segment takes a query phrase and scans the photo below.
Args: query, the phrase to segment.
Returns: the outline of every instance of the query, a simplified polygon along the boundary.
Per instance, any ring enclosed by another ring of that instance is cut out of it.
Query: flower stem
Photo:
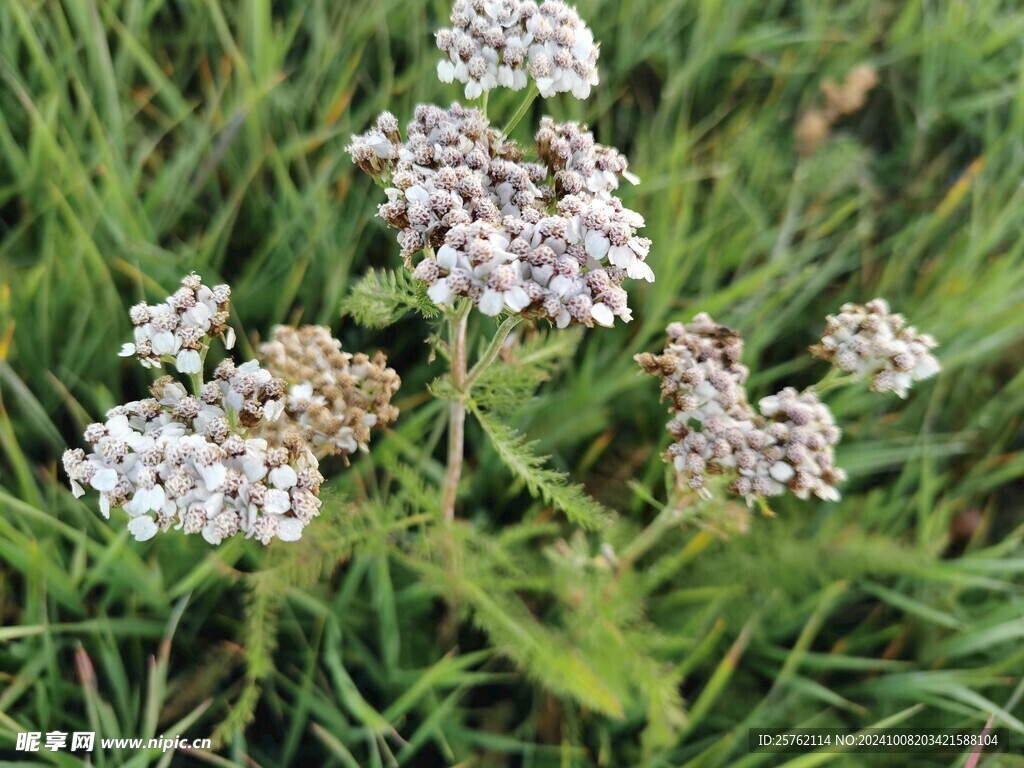
[[[454,398],[450,404],[448,430],[449,443],[447,465],[444,483],[441,509],[443,517],[449,521],[454,519],[456,499],[464,457],[464,440],[466,409],[467,351],[467,330],[469,309],[471,305],[467,302],[464,306],[455,310],[448,318],[451,361],[451,380],[455,391]]]
[[[539,90],[535,83],[531,83],[526,95],[511,118],[502,129],[502,134],[507,137],[526,114],[533,102],[539,94]]]
[[[699,509],[693,506],[693,495],[684,496],[677,493],[648,526],[641,531],[619,555],[618,563],[620,571],[625,571],[657,544],[670,529],[692,518]]]
[[[523,316],[516,314],[508,317],[500,324],[494,336],[478,360],[469,372],[466,378],[465,385],[467,392],[481,375],[495,360],[508,336],[521,321]]]
[[[819,396],[829,391],[843,387],[853,382],[853,377],[848,374],[842,372],[836,368],[832,368],[819,382],[808,388],[813,390]]]

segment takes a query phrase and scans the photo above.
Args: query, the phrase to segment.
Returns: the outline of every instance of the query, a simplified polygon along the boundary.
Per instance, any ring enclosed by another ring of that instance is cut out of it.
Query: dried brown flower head
[[[264,436],[298,433],[318,456],[333,455],[349,456],[358,449],[367,450],[371,429],[389,424],[397,418],[399,411],[390,403],[401,382],[397,373],[386,365],[387,361],[382,352],[371,358],[363,353],[353,354],[342,351],[340,342],[327,327],[311,325],[302,327],[278,326],[273,329],[271,340],[260,346],[261,359],[267,369],[287,383],[284,414],[281,419],[265,427]]]

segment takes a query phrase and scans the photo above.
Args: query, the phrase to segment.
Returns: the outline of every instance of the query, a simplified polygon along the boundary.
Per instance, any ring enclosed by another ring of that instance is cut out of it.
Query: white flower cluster
[[[230,289],[228,285],[205,286],[197,274],[193,273],[182,279],[182,287],[159,305],[137,304],[130,309],[130,317],[134,327],[134,343],[123,344],[120,356],[136,356],[144,367],[162,367],[162,362],[171,362],[182,374],[196,374],[200,372],[206,351],[212,338],[223,335],[228,350],[234,346],[234,332],[228,325],[230,298]]]
[[[706,496],[708,475],[731,475],[730,490],[752,503],[756,499],[782,494],[787,488],[801,499],[813,495],[831,502],[839,499],[836,485],[846,477],[834,464],[834,447],[841,436],[829,410],[813,393],[798,394],[789,388],[760,402],[760,415],[749,404],[744,386],[749,372],[740,362],[744,344],[738,335],[701,312],[689,326],[674,322],[667,329],[667,344],[661,355],[642,354],[635,357],[645,372],[662,378],[661,393],[675,415],[666,427],[674,439],[665,456],[689,487]]]
[[[93,447],[88,455],[81,449],[66,450],[62,459],[75,496],[82,496],[85,484],[100,493],[101,512],[108,518],[110,508],[123,508],[131,518],[127,528],[140,542],[173,528],[188,534],[200,533],[214,546],[229,536],[240,535],[268,544],[275,538],[291,542],[299,538],[304,527],[320,510],[319,488],[322,480],[315,457],[300,439],[274,445],[264,439],[248,437],[248,429],[281,414],[285,385],[253,360],[237,367],[228,361],[218,367],[215,380],[205,383],[199,397],[190,396],[183,385],[165,376],[152,386],[152,397],[119,406],[108,412],[106,422],[89,425],[83,437]]]
[[[646,263],[651,241],[636,235],[644,217],[625,207],[615,193],[621,177],[635,182],[619,152],[595,143],[591,133],[574,123],[559,125],[547,118],[536,137],[539,163],[525,162],[518,147],[492,130],[481,112],[454,104],[448,111],[433,106],[418,106],[405,143],[374,150],[389,200],[380,206],[379,216],[400,231],[399,240],[407,265],[415,253],[425,249],[426,257],[415,267],[414,276],[428,284],[430,299],[445,306],[461,296],[469,296],[483,313],[493,316],[505,310],[548,320],[562,328],[571,323],[612,326],[616,317],[627,323],[633,318],[622,283],[626,277],[654,281],[654,274]],[[361,167],[376,167],[359,161],[359,153],[388,134],[379,127],[364,137],[354,137],[350,150]]]
[[[438,63],[437,72],[440,81],[447,83],[457,80],[465,85],[465,98],[473,99],[498,86],[521,90],[532,79],[541,95],[546,98],[560,92],[571,92],[576,98],[585,99],[599,80],[596,63],[600,51],[591,31],[580,18],[575,9],[558,0],[547,0],[539,4],[533,0],[456,0],[450,19],[452,28],[439,30],[436,37],[438,48],[447,55]]]
[[[852,374],[856,378],[871,377],[871,390],[878,392],[893,392],[905,398],[914,381],[928,378],[939,372],[941,366],[930,351],[937,346],[936,340],[928,334],[919,334],[914,327],[906,326],[905,318],[900,314],[892,313],[885,299],[877,298],[864,305],[849,303],[842,306],[839,315],[828,315],[825,331],[820,343],[810,348],[813,355],[829,361],[841,371]]]
[[[834,447],[842,437],[830,410],[812,390],[800,394],[793,388],[787,387],[775,395],[761,399],[758,404],[761,415],[767,420],[760,429],[760,445],[757,450],[757,463],[752,467],[737,466],[739,476],[731,489],[746,497],[759,481],[769,483],[773,489],[768,495],[781,494],[783,484],[799,498],[806,499],[812,495],[827,501],[839,501],[840,495],[835,486],[846,479],[846,473],[834,465]]]
[[[377,118],[376,127],[361,135],[352,137],[352,143],[347,149],[356,164],[371,177],[380,178],[390,173],[394,163],[398,159],[397,148],[401,141],[397,120],[390,112],[384,112]]]
[[[371,428],[388,425],[398,417],[398,409],[390,404],[402,381],[394,369],[386,367],[387,358],[380,352],[373,359],[361,353],[355,355],[341,351],[341,342],[332,336],[330,329],[324,326],[276,326],[270,340],[260,346],[260,359],[270,372],[284,380],[288,385],[282,418],[262,425],[260,434],[270,439],[283,440],[292,430],[310,445],[318,456],[333,455],[349,456],[359,450],[367,451]]]

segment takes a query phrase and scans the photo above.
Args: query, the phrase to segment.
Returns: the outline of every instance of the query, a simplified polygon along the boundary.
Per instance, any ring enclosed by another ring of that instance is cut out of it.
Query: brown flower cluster
[[[832,502],[840,498],[836,486],[846,475],[834,465],[834,447],[841,437],[828,408],[813,392],[798,393],[790,387],[759,402],[760,414],[748,403],[745,384],[749,371],[740,361],[744,345],[740,336],[703,313],[696,316],[691,324],[673,323],[668,327],[666,347],[661,355],[640,354],[635,358],[645,372],[662,378],[662,399],[668,400],[674,417],[666,426],[674,440],[665,455],[687,487],[708,496],[707,483],[712,474],[732,477],[729,489],[749,502],[781,494],[787,489],[801,499],[813,495]]]
[[[808,109],[800,118],[794,130],[800,154],[804,156],[813,154],[829,134],[833,125],[843,117],[855,113],[864,107],[868,93],[878,84],[878,75],[872,67],[865,65],[855,67],[841,84],[830,80],[822,83],[821,90],[825,97],[825,106]]]
[[[386,365],[386,357],[380,352],[372,358],[364,354],[351,354],[342,351],[340,341],[332,336],[330,329],[323,326],[310,325],[301,327],[277,326],[273,330],[271,339],[260,346],[261,362],[271,373],[287,382],[283,416],[275,422],[266,424],[262,434],[269,439],[283,439],[283,434],[296,433],[309,444],[316,456],[337,455],[347,456],[359,450],[367,450],[371,429],[389,424],[397,418],[399,410],[390,403],[401,382],[398,374]]]

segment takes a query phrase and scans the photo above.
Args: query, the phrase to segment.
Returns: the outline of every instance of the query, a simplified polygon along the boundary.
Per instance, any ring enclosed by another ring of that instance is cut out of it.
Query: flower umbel
[[[213,545],[238,534],[268,544],[273,540],[297,541],[306,525],[320,513],[319,489],[323,481],[316,454],[349,454],[367,445],[370,428],[392,422],[398,415],[390,401],[401,381],[382,356],[342,354],[339,343],[325,327],[275,328],[272,340],[262,347],[265,365],[255,359],[238,365],[229,357],[216,366],[209,381],[204,381],[204,366],[212,337],[223,336],[229,348],[235,336],[227,325],[230,290],[226,285],[209,288],[193,273],[183,280],[181,289],[158,306],[140,304],[130,310],[137,341],[122,353],[136,356],[146,368],[173,361],[178,371],[187,375],[191,390],[168,375],[153,383],[149,397],[112,408],[103,422],[90,425],[83,436],[91,448],[66,450],[62,459],[75,497],[83,496],[86,486],[99,492],[102,515],[109,518],[110,508],[123,508],[130,518],[128,529],[140,541],[171,529],[200,534]]]
[[[625,207],[615,193],[622,178],[636,183],[625,158],[614,149],[595,143],[592,134],[576,123],[556,124],[549,118],[542,121],[535,148],[539,162],[526,161],[520,148],[490,127],[482,112],[455,104],[448,110],[421,105],[407,131],[408,140],[374,156],[398,157],[390,175],[382,175],[389,201],[381,205],[377,214],[397,230],[407,266],[420,250],[427,255],[415,266],[414,275],[429,285],[428,295],[438,305],[449,305],[459,296],[469,297],[484,314],[494,316],[506,311],[549,320],[559,327],[575,324],[612,326],[617,318],[626,323],[633,318],[622,283],[626,277],[654,281],[654,273],[646,263],[651,241],[636,235],[644,217]],[[350,150],[358,164],[365,148],[385,134],[378,128],[363,137],[354,137]]]
[[[276,326],[270,340],[260,346],[261,360],[270,372],[287,382],[283,418],[261,424],[259,433],[270,440],[283,440],[287,434],[294,432],[310,445],[318,456],[333,455],[347,456],[359,450],[367,451],[371,428],[388,425],[398,417],[398,411],[390,402],[401,383],[398,373],[386,366],[386,359],[382,352],[371,358],[364,354],[352,354],[341,351],[341,342],[332,336],[329,328],[322,326]]]
[[[673,323],[667,329],[667,344],[661,355],[643,354],[635,356],[643,371],[662,378],[662,398],[670,401],[670,412],[676,414],[666,427],[674,440],[665,455],[687,487],[707,497],[709,476],[722,475],[733,477],[728,489],[752,503],[757,499],[780,495],[788,489],[801,499],[813,495],[830,502],[840,499],[836,486],[846,475],[834,465],[833,449],[841,436],[830,411],[813,392],[798,393],[790,387],[759,402],[760,414],[749,405],[745,388],[748,370],[740,361],[744,345],[738,333],[718,323],[702,312],[688,325]]]
[[[933,336],[918,333],[912,326],[907,326],[904,316],[891,312],[885,299],[877,298],[864,305],[849,303],[842,306],[839,315],[828,315],[824,334],[820,342],[810,348],[812,354],[833,364],[837,369],[858,379],[870,377],[872,390],[878,392],[893,392],[902,398],[906,396],[913,382],[931,377],[940,371],[938,360],[929,352],[938,345]]]
[[[269,544],[275,537],[289,542],[299,538],[304,527],[320,510],[319,490],[322,480],[315,458],[299,438],[277,443],[249,436],[249,429],[280,414],[285,384],[253,361],[237,367],[227,360],[218,368],[215,380],[204,384],[200,397],[190,396],[184,386],[167,376],[160,379],[152,386],[150,397],[109,410],[106,422],[91,424],[84,433],[92,452],[72,448],[64,453],[63,462],[76,496],[84,494],[83,483],[100,493],[100,508],[106,518],[111,508],[122,508],[130,515],[129,529],[140,542],[172,528],[191,534],[201,533],[211,545],[237,534]]]
[[[228,325],[230,301],[230,288],[226,285],[218,285],[211,288],[203,284],[198,275],[193,273],[182,279],[181,288],[159,305],[137,304],[130,309],[130,316],[134,327],[134,342],[123,344],[120,356],[136,356],[144,367],[162,367],[162,362],[172,362],[179,372],[191,375],[200,372],[205,354],[213,337],[223,336],[227,349],[233,348],[234,332]]]
[[[473,99],[498,86],[521,90],[532,79],[542,97],[549,97],[560,92],[571,92],[576,98],[586,99],[599,80],[596,66],[599,50],[592,33],[572,7],[556,0],[546,0],[539,4],[533,0],[456,0],[450,17],[451,27],[438,31],[436,38],[438,48],[447,55],[438,63],[437,71],[440,81],[447,83],[457,80],[465,85],[465,98]]]

